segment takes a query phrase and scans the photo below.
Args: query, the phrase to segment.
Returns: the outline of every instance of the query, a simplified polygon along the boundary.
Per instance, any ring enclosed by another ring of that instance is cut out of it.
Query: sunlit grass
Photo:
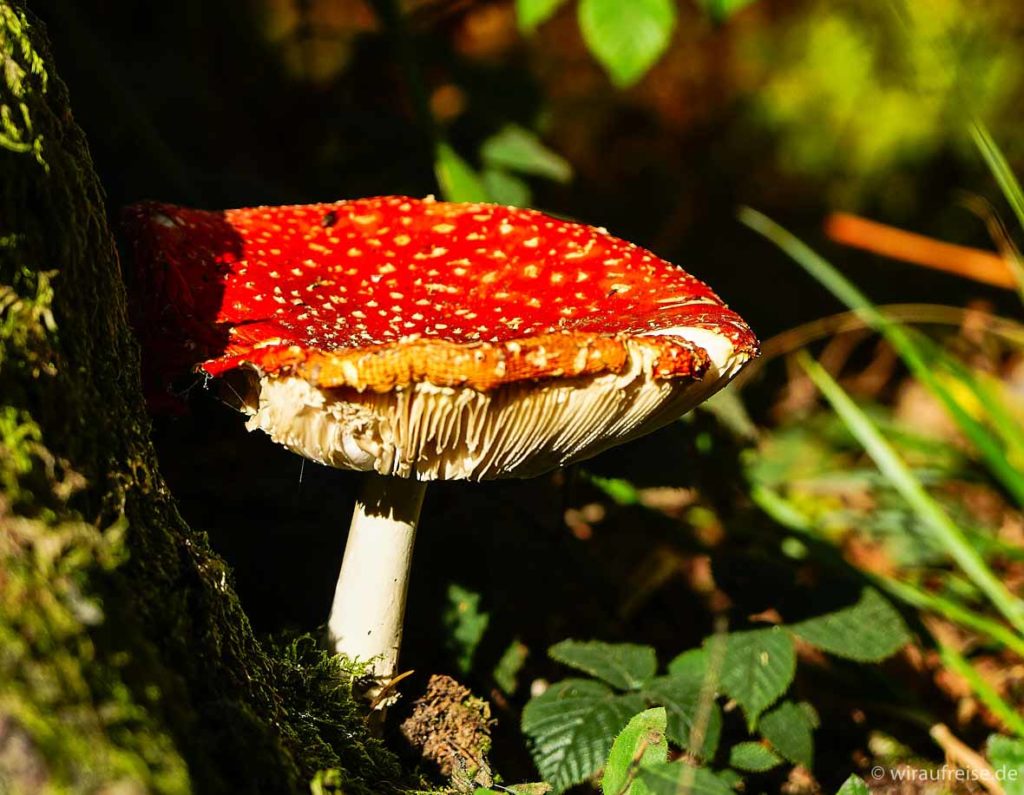
[[[893,440],[812,356],[802,349],[797,355],[797,362],[843,424],[875,464],[887,484],[899,494],[931,538],[959,569],[945,575],[946,591],[939,594],[910,581],[903,573],[870,575],[889,594],[918,609],[928,611],[1024,657],[1024,601],[1007,588],[985,558],[989,554],[1016,560],[1015,552],[970,528],[960,526],[928,489],[920,474],[903,459]],[[743,209],[740,220],[773,242],[890,344],[911,373],[943,407],[995,481],[1005,489],[1018,508],[1024,507],[1024,427],[1006,400],[1003,383],[955,358],[931,339],[886,314],[837,269],[781,226],[755,210]],[[1010,731],[1024,737],[1024,718],[984,679],[960,651],[938,636],[934,639],[944,666],[964,679],[978,698]],[[1024,192],[998,147],[982,124],[974,123],[970,132],[1017,219],[1024,229]],[[751,494],[760,507],[781,524],[802,533],[814,533],[814,521],[783,494],[763,484],[754,484]],[[1002,620],[978,610],[977,596],[983,594]],[[1024,280],[1015,249],[1009,257],[1024,296]]]

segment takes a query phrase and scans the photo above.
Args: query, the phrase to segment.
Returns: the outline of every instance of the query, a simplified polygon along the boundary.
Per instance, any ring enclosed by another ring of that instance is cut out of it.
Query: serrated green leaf
[[[549,19],[566,0],[516,0],[516,10],[518,26],[524,33],[530,33],[539,25]]]
[[[667,734],[672,742],[702,759],[709,759],[715,755],[720,737],[722,722],[721,710],[713,697],[707,705],[702,705],[702,696],[703,672],[691,667],[681,672],[653,679],[643,688],[642,694],[649,703],[664,706],[667,711]],[[694,727],[698,715],[702,714],[702,706],[708,719],[701,738],[695,736]]]
[[[557,793],[593,777],[603,765],[615,737],[634,714],[641,712],[646,705],[637,693],[617,694],[603,683],[591,680],[568,679],[553,685],[526,704],[522,717],[522,730],[528,739],[532,757],[542,777]]]
[[[870,790],[866,783],[857,775],[852,774],[843,784],[835,795],[870,795]]]
[[[791,637],[780,626],[762,629],[731,633],[726,638],[726,649],[720,680],[722,690],[741,705],[751,731],[756,725],[758,716],[784,693],[794,677],[796,664],[795,651]]]
[[[986,756],[997,776],[1001,776],[1000,781],[1006,795],[1024,795],[1024,739],[1014,738],[998,735],[991,735],[988,740],[986,746]]]
[[[637,690],[656,673],[657,661],[653,647],[634,644],[611,644],[598,641],[587,641],[565,640],[549,648],[549,656],[553,659],[604,681],[621,690]]]
[[[809,725],[814,729],[820,728],[820,717],[817,711],[813,705],[805,701],[801,701],[798,705],[802,710]]]
[[[516,207],[530,207],[532,195],[529,185],[522,179],[501,169],[495,168],[486,168],[481,176],[485,188],[491,201],[500,204]]]
[[[872,588],[865,588],[856,604],[825,615],[790,625],[789,629],[803,639],[815,646],[834,655],[862,662],[877,662],[893,654],[910,641],[910,634],[901,616],[884,597]]]
[[[528,175],[541,177],[562,183],[568,182],[572,176],[572,168],[567,160],[546,147],[534,133],[517,125],[509,124],[485,141],[480,150],[481,157],[488,166]]]
[[[785,701],[776,708],[762,716],[758,725],[760,732],[780,755],[789,761],[810,768],[813,762],[813,739],[812,726],[807,712],[799,705],[791,701]]]
[[[579,21],[581,32],[587,47],[608,72],[614,84],[622,89],[641,79],[667,49],[676,21],[676,9],[672,0],[581,0],[579,7]]]
[[[668,751],[666,732],[667,715],[664,708],[654,708],[634,716],[616,738],[606,762],[601,786],[604,795],[648,795],[648,791],[640,782],[627,786],[638,769],[667,761]]]
[[[480,178],[469,164],[459,156],[453,148],[444,141],[437,145],[435,156],[435,175],[445,200],[461,202],[485,202],[490,199]]]
[[[742,742],[730,748],[729,763],[731,767],[750,772],[765,772],[775,767],[783,761],[774,751],[760,743],[754,742]]]
[[[648,789],[651,795],[734,795],[733,790],[727,784],[706,768],[697,768],[680,760],[675,762],[657,764],[639,771],[638,778]]]

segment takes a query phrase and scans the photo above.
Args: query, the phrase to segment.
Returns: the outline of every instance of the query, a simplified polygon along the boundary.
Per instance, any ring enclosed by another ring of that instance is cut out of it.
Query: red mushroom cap
[[[585,457],[671,421],[722,386],[757,352],[757,342],[747,325],[701,282],[649,252],[592,227],[559,220],[534,211],[484,204],[451,204],[398,196],[305,206],[271,207],[211,212],[157,204],[138,205],[126,211],[136,310],[151,385],[193,366],[214,377],[236,372],[244,376],[237,392],[250,423],[300,454],[333,466],[422,479],[527,476]]]
[[[402,197],[383,197],[314,205],[254,208],[213,212],[149,203],[127,210],[127,230],[138,262],[161,281],[151,288],[150,333],[189,347],[184,356],[213,376],[247,363],[266,373],[294,373],[324,388],[344,386],[383,391],[421,381],[486,390],[514,381],[618,371],[626,362],[626,338],[657,348],[657,378],[701,378],[709,363],[701,347],[664,331],[680,327],[703,328],[728,339],[744,359],[756,355],[757,341],[746,324],[701,281],[641,248],[593,227],[559,220],[535,211],[494,205],[446,203]]]

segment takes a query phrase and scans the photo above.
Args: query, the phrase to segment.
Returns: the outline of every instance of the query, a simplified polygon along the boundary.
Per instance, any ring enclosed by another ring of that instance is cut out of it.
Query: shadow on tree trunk
[[[0,1],[0,791],[95,790],[119,784],[118,792],[306,792],[316,770],[339,767],[345,793],[382,793],[400,790],[402,773],[393,756],[367,733],[349,695],[346,672],[308,641],[275,651],[259,644],[236,597],[226,565],[210,550],[205,534],[185,526],[157,468],[140,388],[137,346],[127,324],[123,284],[103,202],[84,136],[73,120],[65,88],[55,72],[43,28],[18,2]]]

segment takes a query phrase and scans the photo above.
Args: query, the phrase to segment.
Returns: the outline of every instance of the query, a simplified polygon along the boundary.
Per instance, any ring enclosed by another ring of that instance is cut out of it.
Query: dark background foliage
[[[455,148],[474,164],[482,142],[511,121],[532,130],[573,165],[571,182],[531,181],[534,206],[608,228],[705,278],[765,337],[839,308],[824,291],[735,221],[736,207],[750,204],[784,221],[814,244],[827,245],[819,227],[827,209],[852,209],[958,242],[991,247],[984,224],[957,203],[961,185],[985,185],[984,170],[958,133],[967,114],[963,92],[1000,128],[1017,123],[1021,79],[1008,69],[999,92],[917,81],[930,62],[905,46],[899,14],[861,4],[762,0],[720,23],[696,3],[681,2],[673,46],[646,78],[628,91],[615,89],[582,44],[571,9],[564,9],[530,37],[517,31],[512,2],[417,0],[403,6],[431,111]],[[393,39],[362,0],[251,0],[240,2],[125,3],[108,0],[38,0],[32,7],[45,21],[113,214],[125,204],[149,198],[209,208],[321,201],[368,195],[437,193],[430,137]],[[515,640],[531,650],[522,684],[553,671],[542,649],[567,636],[650,642],[668,657],[698,642],[712,629],[708,597],[680,577],[646,595],[624,575],[642,562],[640,549],[707,550],[706,538],[681,535],[678,526],[636,507],[622,509],[591,538],[569,532],[562,516],[591,498],[595,490],[571,471],[531,482],[431,485],[418,541],[403,660],[421,673],[448,671],[464,677],[481,694],[494,689],[492,669]],[[155,436],[162,468],[188,522],[209,531],[212,546],[231,563],[243,605],[258,632],[314,631],[326,618],[357,477],[307,463],[244,429],[240,417],[199,386],[189,391],[187,415],[157,418]],[[598,459],[590,469],[644,486],[704,486],[726,518],[741,497],[734,441],[703,416]],[[731,529],[737,542],[712,554],[715,579],[733,600],[726,611],[737,620],[772,607],[795,619],[808,609],[799,568],[776,557],[777,530],[753,524]],[[954,65],[970,75],[980,53],[1004,56],[1024,22],[1024,13],[1005,1],[993,4],[987,24],[974,24],[969,13],[944,11],[947,26],[968,31]],[[845,252],[837,255],[879,303],[920,299],[921,271]],[[477,593],[489,621],[470,670],[459,670],[459,648],[447,642],[453,583]],[[964,303],[964,282],[932,274],[927,297],[936,303]],[[520,744],[496,746],[508,775],[530,775]],[[1006,308],[1011,296],[971,284],[969,295]],[[514,733],[517,717],[498,708],[499,732]],[[820,751],[829,760],[831,726],[826,722]],[[831,31],[834,38],[816,44],[810,30]],[[833,86],[845,86],[854,99],[844,105]],[[836,746],[837,770],[848,743]],[[860,731],[845,723],[835,733]]]

